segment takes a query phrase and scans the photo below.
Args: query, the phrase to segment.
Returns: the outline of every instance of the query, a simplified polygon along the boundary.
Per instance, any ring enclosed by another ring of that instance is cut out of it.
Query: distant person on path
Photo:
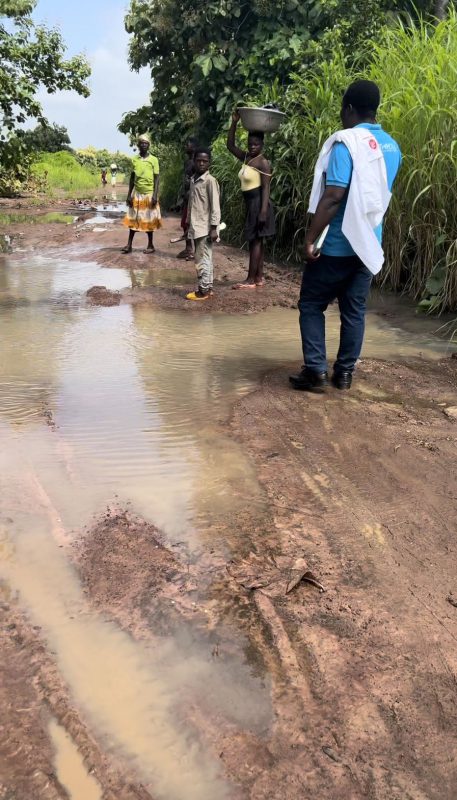
[[[371,81],[359,80],[350,85],[343,96],[341,117],[344,129],[331,136],[324,144],[317,161],[309,209],[313,216],[305,240],[307,264],[304,271],[299,302],[301,338],[303,347],[304,365],[300,374],[289,377],[293,387],[299,390],[323,392],[328,383],[325,337],[325,311],[332,300],[338,299],[341,320],[340,343],[331,381],[337,389],[350,389],[353,372],[361,351],[364,336],[366,304],[373,276],[379,272],[384,262],[382,246],[382,222],[391,198],[391,190],[401,163],[401,153],[397,142],[376,123],[376,114],[380,101],[379,87]],[[328,227],[328,231],[319,250],[315,246]]]
[[[189,235],[193,241],[195,248],[195,264],[198,282],[198,289],[186,295],[188,300],[197,301],[207,300],[213,293],[213,243],[217,241],[218,235],[218,230],[221,220],[219,186],[217,181],[209,172],[211,157],[210,149],[198,147],[195,154],[195,173],[191,180],[187,220]]]
[[[116,164],[112,164],[110,168],[111,174],[111,185],[114,189],[116,185],[117,175],[117,168]]]
[[[192,240],[188,234],[187,225],[187,219],[189,196],[190,192],[191,180],[195,173],[194,159],[197,146],[197,141],[195,137],[189,137],[185,143],[184,147],[186,158],[184,169],[182,191],[182,209],[181,226],[186,236],[186,240],[185,249],[180,252],[177,256],[178,259],[182,259],[189,260],[193,259],[193,251]]]
[[[104,167],[101,172],[101,177],[102,185],[105,186],[107,185],[107,171]]]
[[[132,165],[133,169],[131,174],[127,199],[128,210],[123,222],[125,226],[129,228],[129,234],[128,243],[120,252],[127,254],[132,252],[133,239],[136,232],[141,231],[147,233],[148,239],[147,247],[143,252],[147,254],[153,254],[155,250],[153,242],[153,232],[159,229],[162,225],[158,197],[160,180],[159,175],[159,163],[156,157],[149,154],[150,138],[145,134],[138,137],[139,155],[132,158]]]
[[[245,281],[235,285],[233,289],[253,289],[264,285],[263,271],[264,267],[264,240],[275,235],[275,221],[273,207],[270,200],[271,166],[269,162],[262,153],[264,144],[264,134],[260,132],[248,132],[248,147],[247,151],[242,150],[235,144],[236,130],[240,117],[239,112],[235,110],[232,116],[232,121],[227,140],[227,149],[243,163],[239,176],[246,208],[245,237],[249,244],[249,266],[248,275]]]

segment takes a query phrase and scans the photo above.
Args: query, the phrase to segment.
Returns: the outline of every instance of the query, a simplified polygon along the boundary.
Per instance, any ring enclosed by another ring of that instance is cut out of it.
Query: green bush
[[[287,115],[287,120],[279,132],[266,138],[266,153],[273,167],[272,196],[276,208],[278,233],[274,246],[276,256],[299,263],[302,259],[307,206],[316,157],[323,140],[340,126],[339,114],[343,90],[352,80],[363,76],[375,80],[380,86],[383,99],[378,118],[385,128],[400,144],[403,154],[403,165],[395,185],[392,204],[386,220],[384,242],[387,261],[380,279],[383,284],[397,291],[406,291],[416,299],[422,298],[419,306],[428,311],[457,310],[457,206],[455,199],[457,188],[457,85],[455,67],[457,60],[457,14],[451,9],[448,19],[436,25],[421,23],[409,26],[397,24],[382,31],[376,42],[367,42],[367,51],[360,53],[360,63],[366,64],[362,75],[352,57],[350,62],[337,43],[332,57],[313,70],[293,75],[290,86],[281,95],[275,85],[254,99],[260,103],[275,99]],[[213,171],[223,187],[223,215],[235,243],[242,226],[242,202],[237,175],[239,164],[225,148],[225,133],[215,141]]]
[[[160,171],[160,203],[163,210],[170,210],[176,207],[181,198],[181,192],[183,177],[184,160],[182,154],[178,148],[174,146],[162,145],[152,146],[152,151],[157,157],[159,161]]]
[[[244,211],[244,202],[242,197],[238,175],[241,165],[239,161],[226,149],[226,134],[221,134],[213,144],[211,173],[219,180],[221,195],[221,204],[222,220],[227,224],[227,229],[224,233],[224,240],[239,245],[243,245]],[[244,137],[241,141],[246,142]]]
[[[94,146],[90,146],[83,149],[77,149],[74,153],[78,162],[83,166],[87,167],[93,171],[100,173],[103,168],[109,169],[111,163],[116,163],[119,172],[129,175],[132,167],[131,157],[118,151],[114,152],[110,152],[105,149],[97,150]]]
[[[91,191],[99,187],[100,183],[99,171],[94,171],[78,163],[76,157],[70,153],[62,151],[55,153],[42,153],[32,168],[32,174],[45,180],[48,188],[51,192],[60,191],[77,195],[83,193]]]

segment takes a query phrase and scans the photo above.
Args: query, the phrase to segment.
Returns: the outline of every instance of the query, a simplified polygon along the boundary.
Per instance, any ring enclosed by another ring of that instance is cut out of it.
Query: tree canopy
[[[70,138],[67,130],[64,126],[60,126],[56,124],[39,124],[33,129],[25,131],[22,138],[27,151],[44,152],[57,152],[65,150],[70,150]]]
[[[80,164],[97,169],[110,168],[111,163],[115,163],[120,171],[124,173],[130,173],[132,168],[131,157],[118,151],[112,152],[105,149],[98,149],[92,146],[76,150],[75,153]]]
[[[190,0],[132,0],[125,22],[127,31],[131,34],[130,62],[133,69],[150,68],[153,87],[150,97],[150,104],[125,115],[120,127],[121,131],[136,133],[146,129],[167,140],[180,138],[193,128],[208,139],[212,138],[235,103],[256,93],[266,85],[276,84],[280,98],[282,88],[288,84],[291,73],[304,63],[312,64],[321,51],[323,43],[337,39],[343,42],[349,52],[355,52],[360,40],[373,36],[389,14],[418,9],[432,10],[433,4],[427,0],[396,2],[392,0],[365,0],[362,15],[359,3],[352,0],[209,0],[203,5]]]
[[[85,97],[89,95],[87,80],[91,72],[87,60],[80,55],[65,59],[65,43],[59,31],[35,24],[30,15],[36,4],[36,0],[0,0],[0,162],[3,166],[15,163],[20,140],[14,135],[27,119],[34,118],[42,123],[46,122],[37,95],[39,88],[45,88],[49,94],[60,90],[73,90]]]

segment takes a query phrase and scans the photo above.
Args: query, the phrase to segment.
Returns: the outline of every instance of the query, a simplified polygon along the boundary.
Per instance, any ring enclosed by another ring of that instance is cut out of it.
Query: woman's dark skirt
[[[252,190],[243,192],[246,206],[245,237],[248,242],[261,238],[271,237],[275,235],[275,219],[273,206],[270,200],[268,204],[266,223],[260,227],[258,218],[261,210],[262,202],[262,189],[258,188]]]

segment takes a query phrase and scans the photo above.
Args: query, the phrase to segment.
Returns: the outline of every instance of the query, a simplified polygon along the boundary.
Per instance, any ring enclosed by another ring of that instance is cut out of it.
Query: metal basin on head
[[[249,131],[257,131],[267,133],[276,132],[284,120],[286,116],[283,112],[273,109],[246,107],[239,107],[238,109],[243,127]]]

